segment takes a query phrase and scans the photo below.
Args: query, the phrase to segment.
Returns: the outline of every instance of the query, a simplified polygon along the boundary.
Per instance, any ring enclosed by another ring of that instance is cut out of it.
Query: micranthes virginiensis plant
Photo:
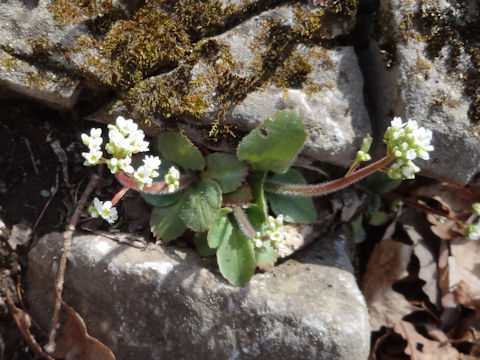
[[[153,234],[164,242],[172,241],[189,229],[194,231],[196,247],[203,252],[216,253],[219,268],[224,277],[234,285],[243,285],[248,282],[257,267],[273,266],[278,256],[278,251],[285,243],[284,222],[295,223],[312,223],[316,217],[312,197],[321,195],[341,189],[379,170],[386,171],[389,177],[395,179],[413,179],[420,168],[412,162],[417,158],[428,160],[433,147],[431,143],[432,133],[412,120],[403,123],[400,118],[394,118],[384,137],[387,151],[384,157],[360,168],[361,163],[371,160],[369,153],[371,142],[370,135],[365,138],[354,162],[344,177],[319,184],[308,184],[300,172],[291,166],[307,138],[304,122],[295,110],[284,110],[277,113],[273,119],[267,119],[239,142],[236,155],[218,152],[204,156],[194,144],[178,130],[161,133],[152,146],[158,156],[146,156],[132,160],[132,155],[149,150],[149,143],[144,140],[144,134],[133,121],[118,117],[115,125],[108,125],[109,142],[105,145],[106,157],[102,149],[101,129],[91,129],[90,135],[82,134],[82,141],[89,148],[89,152],[82,153],[87,166],[106,164],[123,187],[111,201],[102,202],[96,197],[88,210],[93,217],[100,217],[111,223],[117,220],[118,214],[115,205],[129,189],[139,191],[145,200],[153,206],[150,223]],[[133,163],[140,161],[141,165],[134,168]]]

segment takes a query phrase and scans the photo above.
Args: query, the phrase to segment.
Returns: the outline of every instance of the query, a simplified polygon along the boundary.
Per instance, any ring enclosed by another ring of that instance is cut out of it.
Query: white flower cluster
[[[88,210],[92,217],[95,218],[101,217],[109,223],[112,224],[118,219],[118,214],[116,208],[111,206],[113,205],[109,200],[104,203],[97,198],[94,198],[93,204]]]
[[[122,171],[135,180],[140,190],[145,186],[151,186],[154,178],[159,176],[158,169],[162,161],[156,156],[145,156],[142,167],[141,165],[136,171],[131,164],[132,160],[132,155],[141,152],[145,152],[149,150],[149,143],[144,140],[145,136],[143,131],[138,129],[138,125],[131,120],[119,116],[116,120],[116,125],[108,125],[109,133],[108,132],[109,141],[105,146],[106,152],[113,156],[109,159],[104,158],[101,148],[103,140],[101,136],[103,130],[99,129],[91,129],[90,136],[86,134],[81,135],[82,141],[84,145],[88,146],[89,152],[81,153],[85,160],[84,165],[89,166],[96,165],[102,163],[107,165],[112,174]],[[101,217],[111,223],[115,222],[118,217],[117,211],[110,201],[103,203],[97,198],[95,198],[93,204],[89,209],[90,214],[96,218]],[[170,177],[175,178],[175,172]],[[176,180],[178,185],[179,173]],[[175,186],[174,180],[172,185]]]
[[[466,239],[471,240],[479,240],[480,238],[480,221],[479,221],[475,224],[471,224],[466,226],[464,235]],[[479,216],[480,214],[480,203],[475,203],[473,204],[472,205],[472,213],[475,215]]]
[[[101,150],[101,145],[103,141],[101,137],[102,129],[91,129],[90,136],[86,134],[81,135],[83,143],[88,146],[90,151],[81,154],[85,159],[84,165],[89,166],[95,165],[101,163],[105,163],[113,175],[120,170],[132,176],[136,181],[139,188],[141,189],[145,186],[150,186],[154,178],[159,175],[157,171],[161,162],[159,158],[155,156],[146,156],[144,160],[144,164],[136,170],[131,165],[132,155],[141,152],[145,152],[149,150],[149,143],[144,140],[145,136],[143,131],[130,119],[126,119],[120,116],[116,120],[116,125],[108,124],[109,134],[109,141],[105,146],[105,150],[113,157],[109,159],[105,159]]]
[[[134,123],[132,119],[124,119],[123,117],[119,116],[116,121],[115,125],[108,124],[109,134],[109,141],[106,145],[105,148],[107,152],[115,157],[120,158],[128,157],[139,152],[145,152],[149,150],[149,143],[143,140],[145,136],[142,130],[138,129],[138,125]]]
[[[269,216],[266,222],[262,226],[262,231],[256,233],[252,240],[255,250],[260,251],[265,251],[265,246],[269,243],[273,249],[281,249],[284,245],[285,234],[283,226],[283,215],[280,215],[275,218]],[[267,241],[262,238],[264,233],[268,237]]]
[[[432,139],[432,132],[424,127],[418,127],[417,122],[413,120],[403,123],[401,118],[397,117],[392,120],[391,125],[385,132],[384,141],[387,145],[389,154],[394,156],[398,161],[391,166],[388,172],[389,177],[393,179],[413,179],[420,168],[413,163],[417,157],[426,160],[430,159],[428,152],[433,151],[434,147],[430,144]]]
[[[180,172],[176,168],[172,166],[164,177],[165,182],[168,186],[168,193],[172,193],[178,189],[179,187]]]
[[[101,149],[101,145],[103,141],[101,136],[102,130],[98,128],[99,129],[92,128],[90,132],[90,137],[86,134],[82,134],[81,137],[83,144],[89,148],[89,152],[83,152],[82,155],[85,159],[84,165],[89,166],[98,164],[103,155]]]

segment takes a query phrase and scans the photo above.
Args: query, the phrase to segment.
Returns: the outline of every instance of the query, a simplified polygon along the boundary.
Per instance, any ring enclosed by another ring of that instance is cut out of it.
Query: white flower
[[[85,159],[84,165],[86,166],[90,166],[98,164],[103,155],[102,151],[92,150],[91,151],[87,153],[85,152],[82,153],[82,155]]]
[[[285,238],[285,233],[283,227],[283,215],[280,214],[275,218],[269,215],[266,221],[262,226],[262,231],[256,233],[252,240],[256,251],[264,251],[266,243],[270,245],[273,249],[279,249],[283,245]],[[264,235],[268,238],[265,242],[263,236]]]
[[[134,173],[133,176],[134,178],[137,182],[138,187],[142,190],[145,185],[147,186],[151,186],[153,181],[153,178],[157,177],[160,174],[154,170],[150,169],[142,164]]]
[[[466,227],[465,232],[465,238],[469,240],[479,240],[480,238],[480,223],[476,223],[478,224],[471,224]]]
[[[134,120],[129,119],[127,120],[121,116],[118,116],[116,120],[116,126],[121,133],[125,136],[127,136],[131,133],[137,131],[138,127],[139,126],[132,121]]]
[[[402,128],[403,127],[403,123],[401,118],[399,117],[394,117],[394,118],[391,122],[391,128],[397,130]]]
[[[88,147],[90,151],[94,150],[95,151],[99,151],[103,140],[101,137],[102,129],[98,128],[92,128],[90,131],[90,137],[86,134],[81,134],[81,138],[84,145]]]
[[[129,144],[133,154],[140,152],[145,152],[149,150],[149,142],[145,141],[144,140],[144,134],[142,130],[138,130],[136,131],[131,133],[128,138],[127,140]]]
[[[113,224],[118,218],[118,213],[115,207],[112,207],[112,204],[109,200],[104,203],[97,198],[94,198],[93,204],[88,210],[92,217],[96,218],[101,217],[107,221],[108,223]]]
[[[164,177],[165,182],[168,186],[168,192],[171,193],[179,189],[179,185],[180,173],[176,168],[172,166]]]
[[[108,167],[112,174],[115,174],[117,171],[118,173],[119,165],[119,160],[116,158],[111,158],[107,163],[107,167]]]
[[[122,117],[117,117],[116,125],[108,124],[109,132],[109,142],[106,146],[106,151],[111,154],[117,156],[130,156],[133,154],[140,152],[145,152],[149,150],[149,143],[143,140],[145,136],[142,130],[138,129],[138,125],[134,123],[131,119],[126,120]]]
[[[132,173],[134,172],[134,168],[130,165],[131,163],[131,157],[128,156],[124,158],[119,160],[119,168],[125,172],[128,173]]]
[[[159,167],[161,163],[161,160],[156,156],[151,156],[147,155],[143,160],[144,164],[144,166],[148,169],[152,171],[154,170],[158,170]]]
[[[270,240],[274,241],[275,242],[279,242],[283,241],[284,237],[283,232],[278,230],[274,232],[270,235]]]

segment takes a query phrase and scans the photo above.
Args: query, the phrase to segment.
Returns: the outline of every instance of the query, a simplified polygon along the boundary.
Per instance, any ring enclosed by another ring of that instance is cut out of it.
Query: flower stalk
[[[334,180],[318,184],[307,185],[289,184],[280,184],[267,181],[264,186],[265,191],[283,194],[283,195],[299,197],[321,196],[344,188],[360,180],[381,169],[390,163],[396,158],[387,155],[377,161],[349,174],[348,176]]]

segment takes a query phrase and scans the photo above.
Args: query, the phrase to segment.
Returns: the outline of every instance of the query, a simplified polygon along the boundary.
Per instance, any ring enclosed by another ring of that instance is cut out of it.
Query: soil
[[[0,125],[0,192],[0,359],[35,359],[34,355],[26,344],[12,319],[4,302],[5,289],[9,290],[16,301],[18,299],[16,286],[20,289],[22,276],[27,268],[26,255],[37,239],[48,232],[64,230],[76,201],[87,182],[92,169],[84,167],[81,152],[86,150],[80,140],[80,134],[92,127],[92,123],[76,119],[71,113],[59,113],[34,103],[17,100],[0,100],[0,111],[2,115]],[[13,243],[8,241],[10,231],[15,224],[22,224],[24,228],[32,230],[30,238],[27,233],[22,233],[24,243],[12,248]],[[62,159],[62,150],[66,156],[66,160]],[[102,188],[111,184],[103,184]],[[38,336],[42,336],[37,330]]]

